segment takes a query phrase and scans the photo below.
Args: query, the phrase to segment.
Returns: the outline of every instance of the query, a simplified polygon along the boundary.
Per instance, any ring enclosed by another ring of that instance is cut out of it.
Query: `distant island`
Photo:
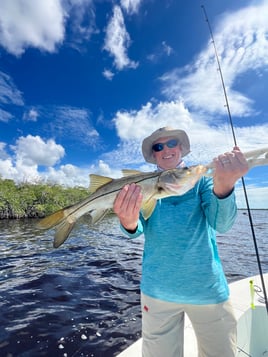
[[[43,217],[65,207],[75,203],[89,195],[88,189],[81,187],[68,188],[64,186],[44,183],[38,183],[34,184],[25,182],[25,183],[16,184],[13,180],[0,178],[0,219],[38,218]]]

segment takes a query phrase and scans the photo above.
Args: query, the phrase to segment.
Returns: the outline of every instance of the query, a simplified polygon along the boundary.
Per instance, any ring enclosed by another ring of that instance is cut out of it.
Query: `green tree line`
[[[24,183],[16,184],[13,180],[0,178],[0,219],[28,218],[39,217],[43,217],[56,211],[57,210],[75,203],[89,195],[89,191],[85,188],[81,187],[68,188],[60,185],[56,185],[41,183],[36,184]]]

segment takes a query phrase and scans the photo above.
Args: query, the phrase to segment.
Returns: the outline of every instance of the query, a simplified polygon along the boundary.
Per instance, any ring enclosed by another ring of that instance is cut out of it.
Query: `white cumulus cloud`
[[[26,137],[20,137],[16,142],[16,147],[13,148],[16,154],[16,160],[22,162],[24,166],[33,166],[37,165],[50,166],[54,165],[64,156],[65,152],[64,148],[60,145],[55,143],[54,139],[49,139],[45,141],[38,136],[27,135]]]
[[[120,6],[115,5],[113,9],[113,14],[107,26],[105,41],[104,45],[104,49],[109,52],[112,57],[114,57],[114,64],[119,71],[126,67],[131,68],[136,68],[138,64],[134,61],[130,60],[127,54],[127,50],[130,45],[130,37],[126,29],[123,15]]]
[[[50,52],[54,51],[56,46],[63,41],[65,32],[64,23],[64,12],[60,0],[33,1],[31,0],[1,0],[0,23],[0,44],[10,53],[18,56],[24,53],[25,49],[28,47],[35,47]]]

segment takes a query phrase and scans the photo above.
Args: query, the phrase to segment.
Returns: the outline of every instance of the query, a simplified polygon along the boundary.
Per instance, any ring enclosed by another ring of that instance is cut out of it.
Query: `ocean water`
[[[98,357],[114,357],[129,345],[140,337],[141,319],[139,300],[139,286],[143,245],[143,239],[129,240],[120,231],[116,217],[109,216],[96,226],[90,226],[85,216],[81,219],[63,246],[57,249],[52,249],[53,231],[40,231],[35,228],[36,220],[8,221],[0,221],[0,338],[0,357],[60,356],[65,357],[83,356]],[[226,274],[229,282],[259,273],[252,235],[246,210],[239,212],[235,225],[227,234],[218,235],[218,247]],[[263,273],[268,271],[268,210],[251,210],[254,228]]]

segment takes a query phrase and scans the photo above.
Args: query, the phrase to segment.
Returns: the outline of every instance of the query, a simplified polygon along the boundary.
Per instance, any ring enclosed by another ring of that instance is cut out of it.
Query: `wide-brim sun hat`
[[[152,134],[144,139],[142,143],[142,152],[145,160],[150,163],[156,164],[156,162],[155,158],[153,154],[152,146],[159,138],[163,138],[168,137],[176,138],[181,146],[182,153],[181,154],[182,157],[186,156],[190,151],[190,144],[188,136],[184,130],[176,129],[174,129],[170,127],[162,127],[153,132]]]

